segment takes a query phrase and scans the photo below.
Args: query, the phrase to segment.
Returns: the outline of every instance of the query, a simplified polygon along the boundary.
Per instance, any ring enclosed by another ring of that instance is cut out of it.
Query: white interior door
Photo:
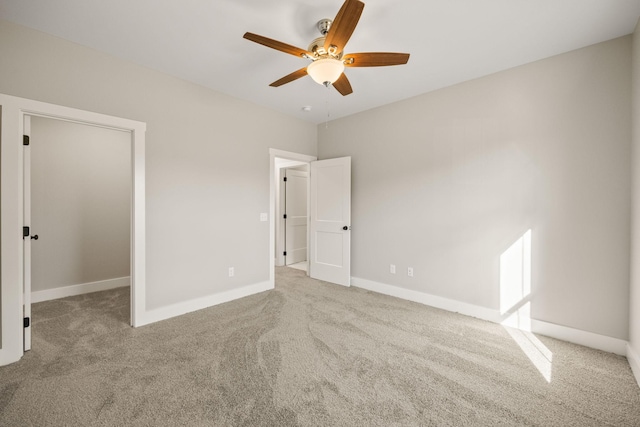
[[[338,158],[311,162],[310,183],[310,250],[309,275],[314,278],[350,287],[350,242],[351,216],[350,212],[351,202],[351,157]]]
[[[31,350],[31,246],[33,231],[30,227],[31,225],[31,172],[30,168],[31,164],[30,157],[31,145],[25,145],[27,139],[31,134],[31,120],[30,116],[24,115],[24,134],[26,137],[23,143],[23,167],[24,179],[23,183],[24,187],[23,212],[23,227],[29,227],[28,231],[23,228],[23,254],[24,258],[23,269],[23,305],[24,331],[24,351]]]
[[[285,212],[286,216],[285,223],[285,245],[286,251],[285,264],[288,265],[302,262],[307,260],[307,225],[308,221],[307,206],[307,187],[308,173],[303,171],[288,169],[286,171],[285,194]]]

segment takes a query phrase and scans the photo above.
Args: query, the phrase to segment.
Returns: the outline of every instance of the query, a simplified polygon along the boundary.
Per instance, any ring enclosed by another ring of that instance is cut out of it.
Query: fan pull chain
[[[330,113],[329,94],[331,89],[331,85],[327,85],[326,87],[327,89],[325,93],[325,105],[327,114],[325,122],[325,128],[328,129],[328,124],[330,117]]]

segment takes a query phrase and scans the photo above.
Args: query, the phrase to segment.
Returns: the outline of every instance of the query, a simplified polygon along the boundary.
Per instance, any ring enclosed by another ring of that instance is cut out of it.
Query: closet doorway
[[[44,117],[24,115],[25,138],[24,149],[24,218],[29,227],[24,233],[25,247],[25,300],[35,303],[111,289],[130,286],[131,256],[131,170],[132,156],[130,132]],[[25,330],[25,351],[30,348],[30,328]]]

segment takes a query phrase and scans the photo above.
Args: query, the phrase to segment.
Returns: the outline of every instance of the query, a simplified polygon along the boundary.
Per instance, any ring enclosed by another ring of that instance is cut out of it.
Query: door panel
[[[343,158],[331,159],[312,162],[310,175],[311,189],[310,203],[311,207],[310,236],[310,277],[350,287],[350,229],[351,181],[351,157]]]
[[[285,260],[286,265],[302,262],[307,260],[307,224],[308,220],[307,203],[308,173],[303,171],[287,169],[286,174],[287,179],[285,187],[285,197],[286,227],[285,244],[287,254]]]
[[[344,213],[342,207],[342,203],[343,193],[342,188],[344,184],[343,182],[342,165],[333,166],[319,167],[317,170],[317,206],[317,217],[319,221],[345,222]]]
[[[342,230],[336,233],[328,231],[322,231],[316,233],[317,240],[316,244],[318,249],[317,252],[316,262],[330,266],[339,267],[343,267],[344,263],[343,256],[343,234]]]

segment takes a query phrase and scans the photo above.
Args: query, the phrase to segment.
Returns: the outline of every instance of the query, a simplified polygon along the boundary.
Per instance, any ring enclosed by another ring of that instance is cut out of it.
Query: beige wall
[[[640,385],[640,21],[633,36],[633,42],[632,93],[633,97],[632,150],[633,176],[632,217],[631,281],[630,304],[630,319],[629,344],[633,354],[628,355],[637,379]]]
[[[32,291],[39,291],[130,276],[131,148],[131,133],[38,117],[31,117],[31,142],[29,148],[31,156],[31,231],[40,238],[32,244]]]
[[[93,50],[0,20],[0,92],[12,95],[146,122],[146,249],[146,297],[149,310],[269,280],[269,222],[259,222],[259,213],[269,211],[269,147],[314,155],[316,151],[316,126],[98,52]],[[226,277],[230,266],[235,267],[235,278]]]
[[[500,310],[501,264],[501,255],[531,229],[531,311],[534,319],[616,338],[628,339],[628,323],[630,200],[630,107],[631,37],[624,37],[471,81],[319,126],[319,159],[352,155],[353,187],[352,276],[493,309]],[[406,277],[407,267],[414,267],[415,278]],[[389,274],[389,264],[397,265],[398,274]]]

